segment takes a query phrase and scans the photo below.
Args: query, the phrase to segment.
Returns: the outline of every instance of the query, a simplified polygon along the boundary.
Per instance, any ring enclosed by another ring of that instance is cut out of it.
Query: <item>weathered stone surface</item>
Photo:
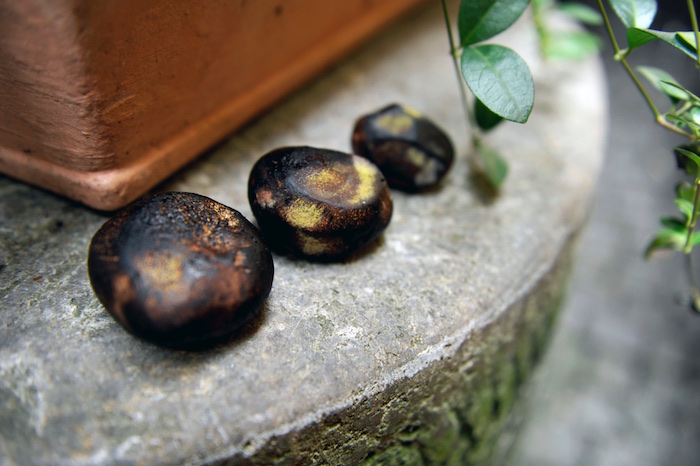
[[[378,37],[369,47],[182,173],[165,188],[197,192],[235,208],[252,220],[246,197],[248,171],[260,155],[278,146],[306,144],[346,151],[354,119],[381,104],[400,101],[423,111],[451,134],[459,157],[439,190],[418,196],[393,192],[394,216],[380,243],[368,253],[344,264],[314,264],[275,256],[275,283],[263,313],[232,341],[205,352],[169,351],[134,338],[110,318],[90,289],[85,263],[90,237],[108,217],[33,188],[0,177],[0,464],[162,464],[379,463],[399,458],[456,464],[486,460],[513,401],[514,392],[538,357],[561,298],[575,233],[581,228],[602,156],[605,118],[603,83],[597,61],[547,65],[538,60],[531,25],[526,22],[501,39],[526,56],[535,76],[538,102],[527,126],[508,124],[494,130],[488,141],[510,160],[511,174],[499,197],[484,196],[469,175],[464,123],[438,3]]]

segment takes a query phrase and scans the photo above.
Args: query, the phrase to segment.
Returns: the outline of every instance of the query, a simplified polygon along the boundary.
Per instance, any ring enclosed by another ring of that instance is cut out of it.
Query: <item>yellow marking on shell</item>
[[[339,170],[331,168],[323,168],[307,175],[305,182],[307,189],[320,197],[329,197],[337,191],[345,182],[345,178]]]
[[[307,229],[312,229],[322,221],[323,215],[323,210],[321,207],[314,203],[304,199],[296,199],[291,206],[288,207],[285,214],[285,217],[288,223],[298,228]]]
[[[380,129],[393,134],[407,133],[412,128],[414,121],[410,115],[404,114],[395,115],[387,114],[388,115],[383,115],[376,120],[376,126]]]
[[[376,195],[376,191],[375,187],[377,176],[379,176],[379,171],[370,161],[358,156],[353,156],[353,166],[357,175],[359,180],[354,195],[349,201],[349,204],[356,205],[368,202]]]
[[[149,285],[157,289],[168,292],[179,290],[183,272],[183,266],[180,256],[171,254],[159,252],[149,252],[143,256],[134,259],[134,265],[142,277],[147,281]]]
[[[299,232],[298,237],[300,244],[301,249],[304,254],[312,256],[325,254],[325,253],[329,252],[329,245],[320,240],[305,234]]]
[[[401,106],[402,110],[408,115],[414,118],[421,118],[423,117],[421,113],[417,110],[413,108],[405,106]]]
[[[411,147],[407,150],[406,155],[410,162],[417,166],[422,166],[425,162],[426,156],[424,152],[414,147]]]

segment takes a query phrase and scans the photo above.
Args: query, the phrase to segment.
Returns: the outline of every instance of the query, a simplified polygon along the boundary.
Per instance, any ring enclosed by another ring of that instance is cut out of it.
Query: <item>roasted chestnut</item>
[[[248,195],[251,207],[267,243],[274,249],[309,259],[326,260],[342,259],[372,243],[388,226],[392,213],[392,202],[389,189],[383,176],[377,167],[365,158],[337,151],[308,147],[288,147],[275,150],[265,155],[254,165],[249,178]]]
[[[355,153],[367,158],[377,165],[386,178],[390,187],[409,192],[425,190],[436,186],[444,177],[452,165],[454,158],[454,148],[447,134],[430,120],[414,110],[397,104],[393,104],[362,117],[356,123],[352,138],[352,146]]]
[[[165,346],[182,348],[206,346],[225,338],[259,312],[270,291],[274,274],[272,258],[256,227],[235,210],[204,196],[190,193],[169,192],[145,197],[131,204],[105,223],[95,234],[89,246],[88,259],[88,273],[93,289],[109,313],[130,332],[145,339]]]

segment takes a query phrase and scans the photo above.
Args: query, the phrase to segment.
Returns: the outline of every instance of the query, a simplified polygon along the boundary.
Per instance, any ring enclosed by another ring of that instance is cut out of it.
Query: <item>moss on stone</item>
[[[408,446],[396,445],[385,450],[379,454],[371,457],[365,462],[365,466],[420,466],[424,464],[423,459],[420,452],[416,446]]]

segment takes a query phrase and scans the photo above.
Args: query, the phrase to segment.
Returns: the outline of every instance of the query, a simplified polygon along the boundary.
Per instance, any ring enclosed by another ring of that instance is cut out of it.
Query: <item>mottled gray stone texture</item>
[[[163,349],[129,335],[106,313],[89,286],[85,262],[90,238],[108,216],[3,177],[0,182],[0,464],[304,464],[388,464],[392,462],[468,464],[486,461],[507,417],[517,386],[525,379],[542,348],[564,290],[576,233],[582,228],[602,158],[605,120],[605,90],[599,62],[542,63],[527,17],[501,40],[525,55],[536,79],[537,103],[528,125],[503,124],[487,138],[510,162],[511,173],[499,197],[482,196],[469,172],[467,135],[439,5],[437,1],[376,37],[356,54],[181,172],[161,189],[194,191],[233,207],[252,220],[246,196],[248,172],[259,156],[279,146],[303,144],[348,151],[355,118],[394,101],[417,108],[446,129],[456,143],[458,158],[441,189],[417,196],[394,192],[394,216],[388,230],[372,249],[342,264],[316,264],[275,256],[276,277],[263,314],[228,342],[208,351],[188,352]]]

